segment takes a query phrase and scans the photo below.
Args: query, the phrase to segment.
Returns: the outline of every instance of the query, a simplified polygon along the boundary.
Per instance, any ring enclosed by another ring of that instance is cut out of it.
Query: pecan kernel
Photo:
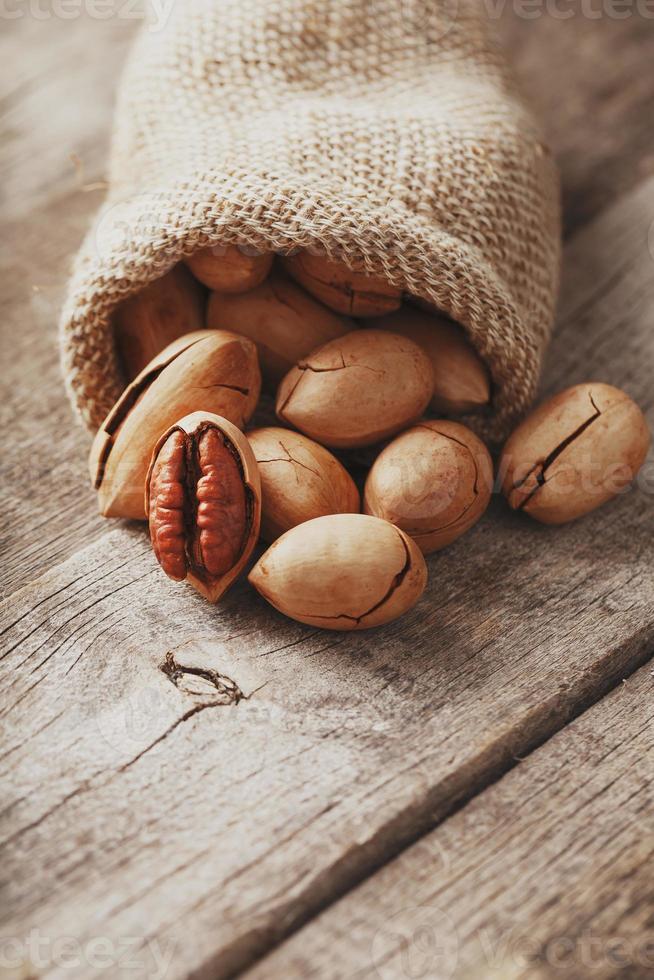
[[[258,535],[260,510],[258,497],[260,491],[254,458],[245,437],[225,419],[203,413],[197,413],[182,420],[162,437],[154,453],[146,488],[146,497],[151,539],[156,558],[167,575],[178,581],[186,579],[214,602],[224,592],[246,561]]]
[[[200,567],[204,567],[209,575],[220,575],[225,573],[236,563],[241,552],[246,532],[248,511],[246,496],[241,469],[233,453],[215,429],[208,429],[200,438],[198,447],[201,476],[196,487],[197,511],[197,545],[195,560]]]
[[[156,558],[168,576],[176,580],[182,580],[186,577],[187,567],[185,552],[185,524],[184,517],[185,495],[183,483],[185,472],[185,435],[180,431],[175,431],[161,448],[153,474],[150,491],[150,529],[151,539]]]

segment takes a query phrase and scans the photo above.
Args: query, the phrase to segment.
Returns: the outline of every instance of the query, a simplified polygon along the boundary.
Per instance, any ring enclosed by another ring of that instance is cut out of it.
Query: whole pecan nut
[[[502,490],[512,509],[521,511],[544,524],[561,524],[581,517],[623,492],[632,484],[646,458],[651,439],[648,423],[639,406],[623,391],[605,383],[593,382],[573,386],[549,398],[527,416],[505,444],[498,469],[502,477]]]

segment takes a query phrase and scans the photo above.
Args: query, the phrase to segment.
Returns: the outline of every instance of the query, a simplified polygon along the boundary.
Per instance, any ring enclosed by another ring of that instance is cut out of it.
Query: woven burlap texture
[[[463,325],[493,374],[493,413],[475,427],[493,441],[503,438],[532,400],[553,318],[560,259],[559,192],[556,168],[534,120],[520,98],[481,3],[460,0],[176,0],[164,23],[144,24],[131,51],[118,93],[107,199],[76,260],[61,326],[62,367],[71,400],[89,427],[97,428],[123,388],[114,349],[110,315],[118,303],[201,246],[230,243],[283,253],[309,247],[384,276],[408,292],[431,301]]]

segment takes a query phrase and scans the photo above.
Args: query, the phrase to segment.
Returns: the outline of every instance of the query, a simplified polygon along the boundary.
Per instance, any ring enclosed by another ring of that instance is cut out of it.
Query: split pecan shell
[[[153,548],[158,562],[169,577],[178,581],[186,580],[213,603],[220,598],[242,570],[256,543],[259,534],[261,489],[256,460],[248,442],[239,429],[226,419],[211,413],[197,412],[183,418],[165,432],[155,447],[146,480],[145,505]]]

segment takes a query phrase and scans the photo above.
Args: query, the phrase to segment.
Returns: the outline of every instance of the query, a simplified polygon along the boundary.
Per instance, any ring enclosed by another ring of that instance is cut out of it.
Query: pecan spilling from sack
[[[146,485],[146,509],[148,514],[151,540],[156,557],[166,574],[177,581],[187,580],[212,602],[221,597],[244,566],[257,540],[260,520],[260,487],[256,462],[248,442],[238,429],[225,419],[208,413],[199,412],[186,417],[169,429],[155,448]]]

